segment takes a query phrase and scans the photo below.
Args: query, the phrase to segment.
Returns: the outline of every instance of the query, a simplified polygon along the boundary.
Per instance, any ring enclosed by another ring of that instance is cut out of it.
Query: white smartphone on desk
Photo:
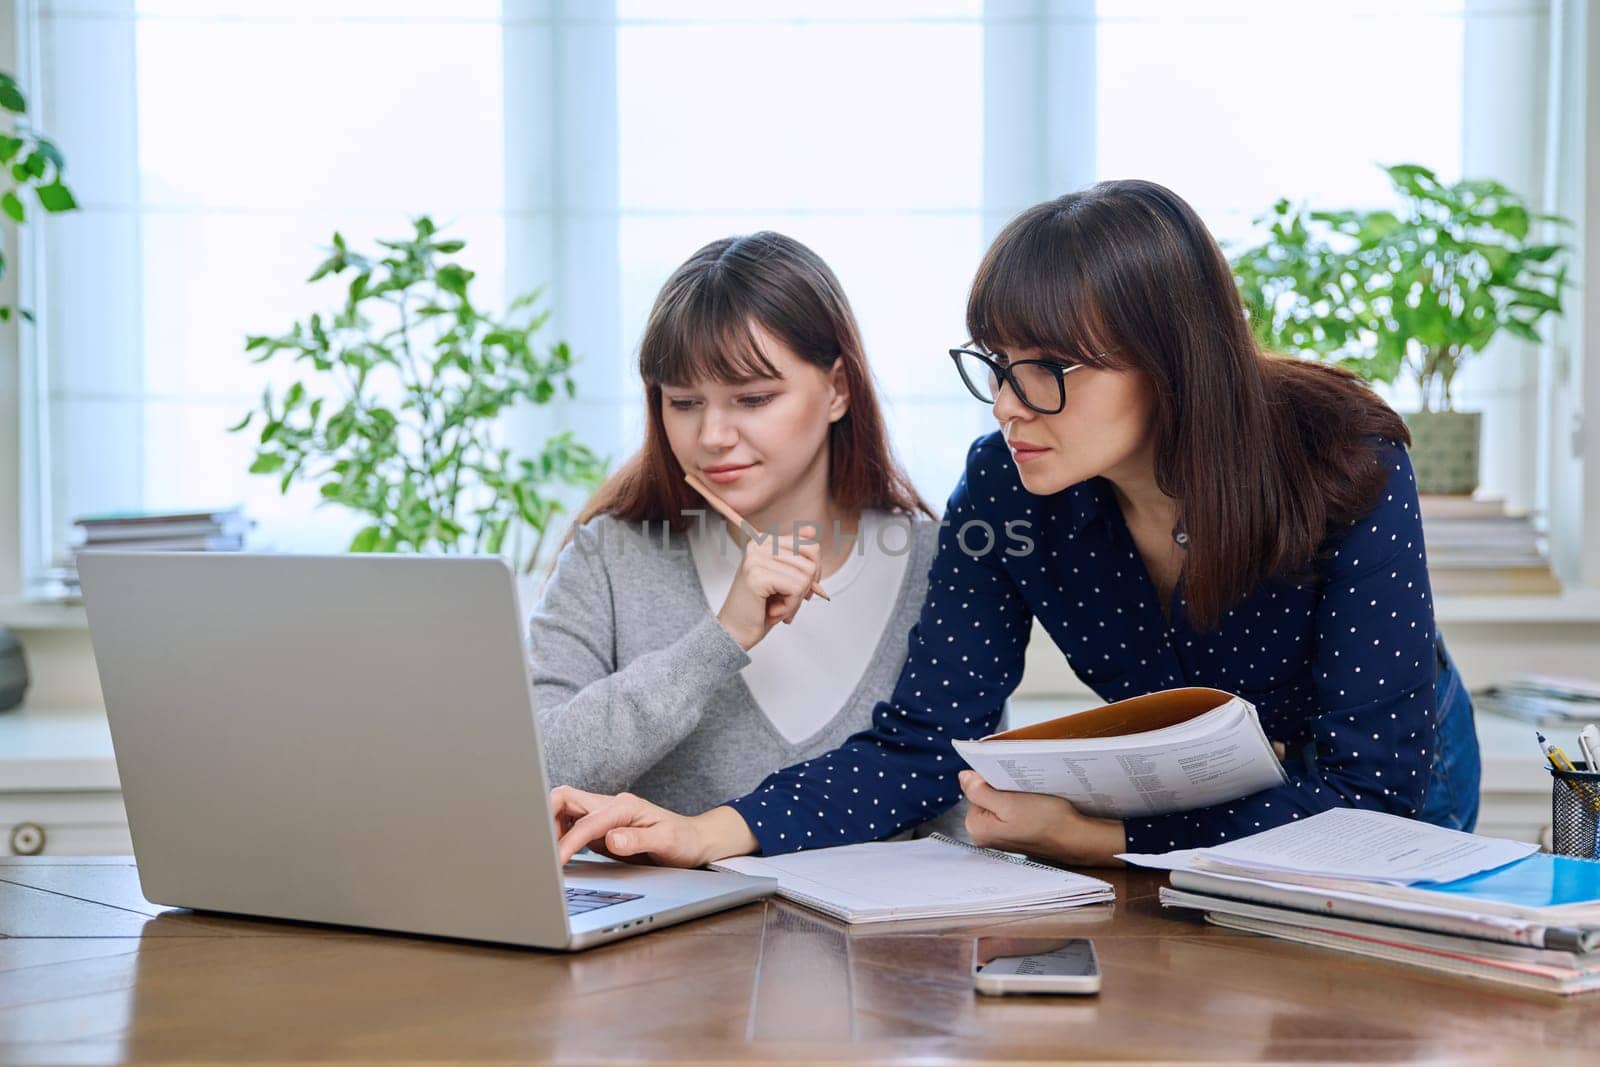
[[[1087,939],[983,937],[977,939],[974,946],[973,975],[975,990],[986,995],[1039,994],[1094,994],[1101,989],[1101,975],[1092,942]]]

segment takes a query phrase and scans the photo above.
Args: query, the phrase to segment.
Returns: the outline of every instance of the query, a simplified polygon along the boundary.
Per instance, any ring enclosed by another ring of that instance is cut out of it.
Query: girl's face
[[[1154,403],[1147,377],[1140,373],[1083,366],[1065,375],[1066,399],[1060,413],[1042,415],[1023,405],[1008,384],[998,395],[992,408],[1007,441],[1024,487],[1035,495],[1053,494],[1092,477],[1104,476],[1120,483],[1147,480],[1153,469],[1154,443],[1152,433]],[[1005,353],[1013,361],[1046,358],[1042,352],[1030,349],[1015,349]]]
[[[849,401],[839,360],[826,372],[805,360],[754,322],[751,331],[761,351],[781,376],[730,384],[707,380],[684,386],[662,385],[662,417],[669,445],[682,468],[706,482],[717,494],[752,521],[809,488],[826,489],[829,426],[847,414]]]

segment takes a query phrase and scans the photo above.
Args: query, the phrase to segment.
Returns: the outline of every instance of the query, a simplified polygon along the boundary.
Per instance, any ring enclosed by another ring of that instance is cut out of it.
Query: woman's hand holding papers
[[[1122,821],[1084,816],[1069,801],[1052,795],[996,790],[975,771],[964,770],[959,773],[960,787],[970,803],[965,826],[975,844],[1034,856],[1063,863],[1102,866],[1121,866],[1115,855],[1127,849]]]
[[[627,792],[611,796],[560,786],[551,791],[551,800],[559,843],[560,860],[564,864],[585,847],[618,860],[672,867],[698,867],[719,859],[756,852],[758,844],[740,814],[725,805],[693,817],[680,815]]]

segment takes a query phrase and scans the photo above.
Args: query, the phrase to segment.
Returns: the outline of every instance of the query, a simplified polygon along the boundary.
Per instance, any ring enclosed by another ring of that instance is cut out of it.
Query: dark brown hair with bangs
[[[653,307],[640,345],[639,368],[646,392],[647,417],[645,444],[600,488],[577,519],[580,524],[602,513],[630,522],[662,522],[680,532],[690,524],[690,509],[703,509],[703,500],[684,483],[684,471],[670,450],[662,417],[662,385],[686,386],[705,379],[731,383],[779,376],[751,333],[755,323],[811,364],[827,372],[840,360],[850,408],[829,430],[829,492],[837,506],[849,512],[871,509],[933,515],[892,455],[854,314],[834,274],[814,252],[791,237],[765,231],[714,241],[696,252],[668,278]]]
[[[1257,584],[1267,579],[1305,580],[1330,527],[1360,518],[1375,505],[1389,473],[1376,459],[1375,437],[1410,443],[1403,421],[1357,376],[1332,366],[1264,353],[1253,340],[1227,260],[1192,208],[1172,191],[1148,181],[1108,181],[1030,208],[1009,222],[988,250],[970,291],[966,323],[973,340],[994,349],[1036,348],[1070,361],[1146,375],[1155,399],[1155,473],[1160,489],[1177,500],[1189,543],[1183,574],[1187,614],[1197,629],[1209,630]]]

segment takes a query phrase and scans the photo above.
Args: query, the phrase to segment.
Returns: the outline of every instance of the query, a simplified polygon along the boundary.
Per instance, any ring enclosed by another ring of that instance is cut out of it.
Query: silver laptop
[[[580,860],[560,869],[511,571],[494,558],[86,552],[78,559],[81,581],[143,893],[151,902],[204,910],[559,949],[588,947],[759,899],[775,890],[774,880]]]

